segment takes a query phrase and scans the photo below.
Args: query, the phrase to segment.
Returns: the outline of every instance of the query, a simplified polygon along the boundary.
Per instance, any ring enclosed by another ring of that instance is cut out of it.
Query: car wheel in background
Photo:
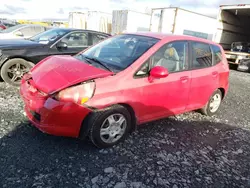
[[[19,58],[14,58],[16,59],[11,59],[9,60],[5,63],[4,64],[1,69],[1,76],[3,80],[4,81],[9,84],[15,86],[19,86],[21,81],[21,79],[25,73],[29,72],[29,71],[34,65],[34,64],[27,61],[23,59]]]
[[[201,109],[201,113],[205,115],[212,116],[217,112],[221,104],[222,100],[222,94],[220,90],[219,89],[215,91],[210,98],[206,105]]]
[[[93,144],[99,148],[105,148],[110,147],[124,140],[128,134],[130,130],[131,126],[131,116],[128,110],[124,107],[120,105],[116,105],[111,107],[106,110],[96,112],[90,116],[89,120],[87,122],[91,127],[89,133],[90,140],[91,140]]]

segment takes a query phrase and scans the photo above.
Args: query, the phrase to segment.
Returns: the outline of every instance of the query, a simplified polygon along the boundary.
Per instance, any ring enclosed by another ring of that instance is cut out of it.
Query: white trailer
[[[98,11],[88,11],[87,20],[87,29],[92,30],[108,33],[111,33],[111,26],[112,18],[112,14]]]
[[[69,27],[72,28],[82,29],[86,29],[86,23],[87,17],[87,13],[79,12],[70,12],[69,15]]]
[[[204,15],[186,10],[181,8],[174,7],[171,7],[167,8],[158,8],[152,9],[151,19],[150,26],[150,31],[154,32],[173,33],[171,34],[189,35],[207,39],[212,41],[215,31],[216,27],[216,23],[217,23],[215,18]]]
[[[221,4],[219,13],[217,17],[217,29],[216,33],[214,37],[214,41],[221,44],[225,50],[230,50],[232,42],[250,42],[250,5],[241,4],[239,5],[222,5]]]
[[[134,11],[128,10],[113,10],[112,15],[112,34],[118,34],[124,32],[132,32],[149,31],[150,23],[151,14],[142,13]]]
[[[217,28],[216,33],[213,40],[218,43],[221,44],[224,49],[229,63],[237,65],[238,70],[246,71],[250,71],[250,32],[250,4],[239,4],[235,5],[221,5],[220,8],[219,13],[217,17]]]

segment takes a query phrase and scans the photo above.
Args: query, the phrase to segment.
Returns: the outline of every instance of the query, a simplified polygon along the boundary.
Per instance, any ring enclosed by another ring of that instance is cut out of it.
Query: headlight
[[[81,105],[85,103],[91,98],[92,98],[95,90],[95,82],[93,81],[89,82],[87,82],[80,85],[70,87],[59,92],[54,96],[55,99],[59,101],[68,102],[73,102]]]

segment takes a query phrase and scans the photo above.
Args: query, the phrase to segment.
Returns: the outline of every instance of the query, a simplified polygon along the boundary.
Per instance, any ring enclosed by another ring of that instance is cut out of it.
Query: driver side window
[[[164,45],[147,60],[136,73],[135,76],[138,77],[145,77],[149,75],[150,69],[156,66],[162,66],[168,69],[169,73],[171,73],[183,71],[188,70],[188,42],[184,41],[176,41]]]
[[[168,69],[169,73],[180,72],[188,69],[188,43],[185,41],[176,41],[164,45],[151,57],[152,61],[152,66],[150,67],[158,66],[162,66]]]
[[[72,33],[68,35],[62,39],[61,38],[61,42],[63,42],[67,44],[69,48],[70,47],[84,47],[88,46],[88,33],[84,32],[76,32]]]

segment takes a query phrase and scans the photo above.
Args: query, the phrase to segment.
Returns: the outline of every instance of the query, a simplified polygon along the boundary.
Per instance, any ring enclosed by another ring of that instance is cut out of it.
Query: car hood
[[[6,49],[11,48],[9,49],[18,48],[28,48],[41,47],[45,45],[43,44],[41,44],[33,41],[22,39],[0,39],[0,49]]]
[[[112,72],[101,69],[95,67],[77,59],[71,56],[65,55],[59,56],[51,56],[46,58],[36,65],[31,71],[32,78],[37,88],[42,91],[48,94],[51,94],[58,91],[81,82],[97,78],[109,76],[115,74]]]

